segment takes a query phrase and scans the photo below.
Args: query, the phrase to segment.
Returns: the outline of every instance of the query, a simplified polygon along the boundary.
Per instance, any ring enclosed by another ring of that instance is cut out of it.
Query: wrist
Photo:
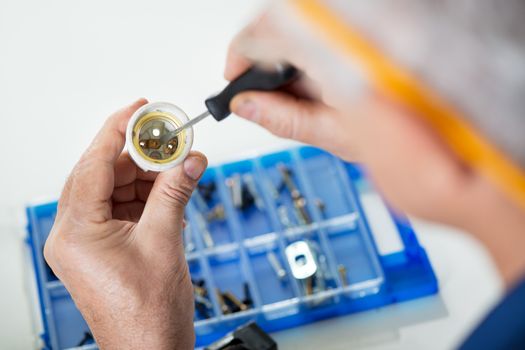
[[[106,284],[108,288],[94,290],[87,286],[81,290],[76,290],[71,293],[79,309],[89,326],[98,345],[102,350],[121,349],[158,349],[162,350],[183,349],[193,349],[195,340],[193,325],[193,292],[190,283],[162,283],[155,287],[151,285],[147,288],[148,293],[144,293],[145,287],[128,283],[124,286],[123,282],[114,280]],[[176,289],[169,286],[178,286]]]

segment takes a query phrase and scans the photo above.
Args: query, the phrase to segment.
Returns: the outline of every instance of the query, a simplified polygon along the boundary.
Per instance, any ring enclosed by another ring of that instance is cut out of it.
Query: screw
[[[288,214],[288,210],[286,206],[284,205],[282,205],[278,207],[278,211],[279,219],[281,223],[285,228],[289,228],[292,227],[292,223]]]
[[[195,246],[193,243],[192,238],[192,234],[189,223],[187,223],[185,228],[183,232],[184,241],[185,251],[187,253],[189,253],[195,250]]]
[[[206,288],[196,285],[194,285],[194,293],[203,297],[205,297],[207,296],[207,292]]]
[[[243,180],[246,185],[246,187],[248,191],[253,198],[255,202],[256,207],[260,210],[264,210],[264,202],[261,197],[258,193],[254,178],[252,174],[247,173],[243,175]]]
[[[306,200],[305,198],[301,196],[293,201],[293,202],[299,222],[304,225],[313,223],[312,222],[312,221],[306,207]]]
[[[202,213],[197,213],[196,217],[197,219],[197,224],[205,245],[208,249],[214,246],[214,241],[212,236],[210,232],[207,227],[206,221],[204,218]]]
[[[195,300],[195,308],[200,316],[205,319],[206,319],[211,317],[210,310],[213,308],[209,308],[207,305],[208,301],[205,303],[196,299]]]
[[[300,192],[294,182],[292,176],[292,171],[282,163],[281,163],[277,165],[277,166],[280,172],[285,185],[289,191],[292,197],[293,200],[298,199],[302,197],[301,193]]]
[[[226,214],[224,206],[222,203],[218,203],[209,211],[207,215],[207,219],[208,221],[219,220],[223,220],[226,218]]]
[[[248,309],[248,306],[239,300],[234,294],[229,291],[225,291],[222,296],[225,302],[229,302],[231,304],[239,311],[244,311]]]
[[[287,274],[286,271],[282,266],[277,256],[273,251],[269,251],[268,253],[267,251],[267,258],[272,268],[277,276],[281,281],[285,279]]]
[[[239,174],[234,174],[226,180],[226,184],[230,191],[230,194],[234,207],[238,209],[242,207],[243,206],[242,189],[241,179]]]
[[[313,282],[314,276],[311,276],[304,281],[305,285],[305,292],[307,296],[314,294],[313,293]]]
[[[223,295],[219,289],[217,287],[215,291],[216,292],[216,296],[220,306],[221,312],[224,314],[230,314],[231,312],[230,308],[228,306],[225,302]]]
[[[346,265],[340,264],[338,266],[338,270],[341,280],[343,288],[344,286],[345,288],[348,284],[348,281],[347,270],[345,266]]]
[[[326,206],[324,202],[320,199],[318,197],[315,201],[315,205],[318,209],[321,214],[322,217],[325,217],[326,215]]]
[[[253,301],[249,285],[247,282],[244,282],[243,284],[243,288],[244,296],[243,303],[249,307],[250,307],[253,305]]]

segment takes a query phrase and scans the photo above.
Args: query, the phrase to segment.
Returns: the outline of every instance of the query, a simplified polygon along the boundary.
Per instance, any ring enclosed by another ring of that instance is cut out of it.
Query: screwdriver
[[[287,85],[292,82],[299,76],[299,72],[295,67],[285,64],[276,64],[274,69],[263,68],[257,66],[253,66],[231,82],[219,93],[205,100],[207,110],[198,116],[192,119],[176,129],[162,136],[159,142],[165,143],[174,137],[183,130],[196,124],[210,115],[217,121],[221,121],[230,115],[231,111],[229,105],[234,96],[241,92],[250,90],[271,91]]]

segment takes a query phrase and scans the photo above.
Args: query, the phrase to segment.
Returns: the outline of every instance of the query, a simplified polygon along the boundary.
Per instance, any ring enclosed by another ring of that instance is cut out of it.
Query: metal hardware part
[[[266,182],[266,186],[273,200],[277,201],[279,198],[280,197],[279,192],[273,182],[269,179]]]
[[[268,251],[267,254],[267,258],[271,266],[279,280],[281,280],[281,281],[285,279],[287,274],[286,271],[281,264],[276,254],[272,251]]]
[[[222,294],[223,298],[226,303],[229,303],[236,307],[234,308],[234,312],[239,311],[244,311],[248,309],[248,306],[242,302],[232,293],[229,291],[227,291]]]
[[[312,223],[312,220],[307,210],[307,205],[306,200],[299,190],[293,179],[292,174],[292,170],[283,163],[279,163],[277,167],[282,177],[284,186],[287,188],[291,195],[297,218],[299,223],[303,225],[307,225]]]
[[[253,175],[248,173],[244,174],[242,178],[245,184],[248,191],[253,198],[255,203],[255,205],[258,209],[262,211],[265,208],[263,199],[261,197],[258,192]]]
[[[318,270],[318,267],[315,255],[312,251],[309,245],[306,241],[297,241],[292,243],[285,248],[285,252],[293,277],[299,280],[303,280],[311,277],[315,275]]]
[[[234,174],[226,180],[226,184],[230,191],[230,195],[234,206],[235,208],[239,209],[243,207],[243,202],[242,187],[241,178],[239,174]]]
[[[243,303],[249,307],[253,306],[253,301],[250,288],[248,283],[244,281],[243,286],[243,290],[244,296]]]
[[[230,308],[228,306],[225,301],[221,292],[217,287],[215,291],[217,299],[217,300],[219,303],[220,308],[222,313],[225,314],[230,314],[231,312]]]
[[[214,241],[210,232],[208,229],[206,221],[202,213],[198,212],[200,213],[196,213],[196,218],[199,231],[201,234],[204,244],[206,248],[212,248],[214,245]]]
[[[289,216],[288,213],[288,208],[284,205],[282,205],[277,208],[279,219],[282,225],[287,229],[292,227],[293,226]]]
[[[294,207],[296,211],[297,217],[299,222],[303,225],[311,224],[312,222],[310,216],[307,211],[306,203],[306,199],[304,197],[300,196],[299,198],[293,200]]]
[[[338,271],[341,281],[343,287],[349,286],[348,285],[348,281],[347,270],[345,266],[346,265],[340,264],[338,266]]]
[[[193,284],[195,294],[205,297],[207,296],[207,289],[201,286]]]
[[[320,213],[323,218],[326,216],[326,205],[321,199],[317,198],[314,203],[315,205],[318,209]]]
[[[195,249],[195,244],[193,243],[192,234],[191,228],[189,223],[187,223],[185,228],[184,229],[183,233],[185,252],[188,253],[193,252]]]
[[[314,276],[313,276],[304,280],[305,286],[305,293],[307,296],[312,295],[314,290],[313,289]]]
[[[292,178],[292,172],[287,166],[282,163],[278,163],[277,167],[280,172],[285,186],[286,186],[294,200],[300,198],[301,194],[294,182]]]
[[[226,214],[224,206],[222,203],[217,203],[207,214],[207,220],[210,221],[217,220],[221,221],[225,219],[226,218]]]

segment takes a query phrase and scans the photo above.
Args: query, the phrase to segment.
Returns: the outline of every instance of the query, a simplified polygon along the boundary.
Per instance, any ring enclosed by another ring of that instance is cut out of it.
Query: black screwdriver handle
[[[234,96],[241,92],[250,90],[269,91],[277,89],[288,84],[297,78],[299,74],[295,67],[288,65],[279,65],[277,69],[271,70],[265,69],[255,66],[250,68],[237,78],[229,83],[220,93],[205,100],[205,104],[209,112],[217,121],[221,121],[230,115],[231,111],[229,105]]]

